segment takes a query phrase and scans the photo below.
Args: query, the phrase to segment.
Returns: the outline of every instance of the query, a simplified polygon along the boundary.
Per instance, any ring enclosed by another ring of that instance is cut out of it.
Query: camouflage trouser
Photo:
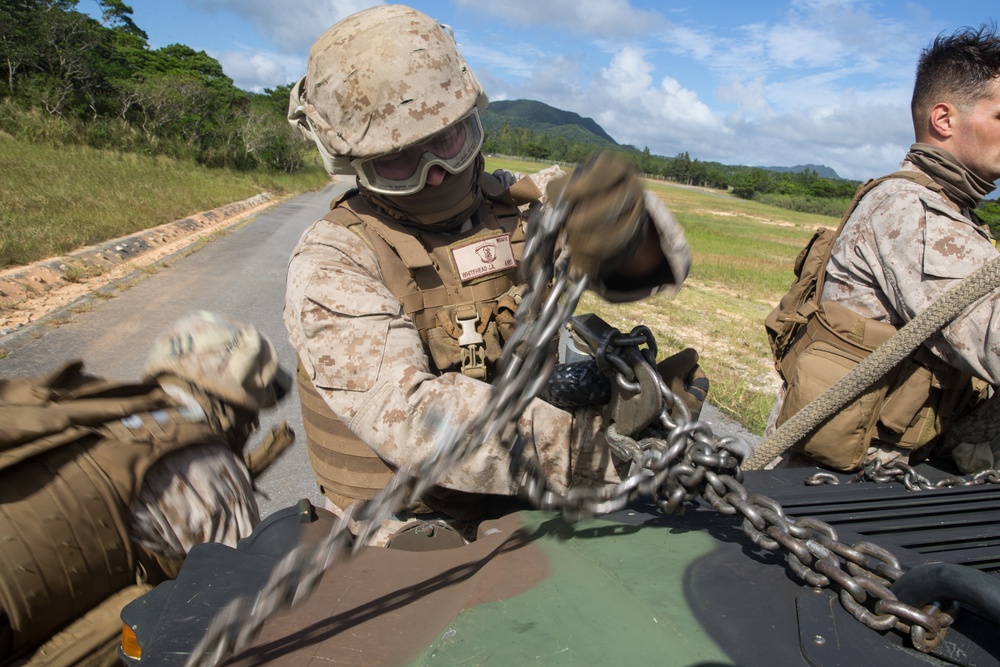
[[[168,576],[176,576],[176,572],[166,571],[180,564],[194,545],[205,542],[218,542],[234,547],[238,540],[248,535],[259,522],[259,511],[247,470],[242,462],[231,450],[217,446],[193,445],[168,454],[154,464],[145,475],[142,487],[135,502],[129,528],[130,536],[158,560]]]

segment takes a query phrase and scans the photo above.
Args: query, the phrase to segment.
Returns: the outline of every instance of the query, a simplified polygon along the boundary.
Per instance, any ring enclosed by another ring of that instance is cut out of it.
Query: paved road
[[[70,322],[54,328],[41,326],[17,334],[21,340],[12,355],[0,360],[0,377],[17,377],[45,373],[67,359],[83,358],[89,371],[112,379],[137,380],[146,353],[156,335],[178,317],[193,309],[211,310],[253,324],[273,341],[286,368],[294,370],[295,354],[288,342],[281,317],[286,263],[302,231],[327,211],[329,202],[343,186],[333,185],[319,192],[302,195],[274,207],[213,242],[106,301],[95,300],[90,311],[72,316]],[[304,443],[300,440],[258,480],[262,516],[306,498],[319,505],[322,501],[310,469]],[[276,409],[262,414],[262,432],[284,418],[298,434],[303,433],[297,396],[293,394]],[[719,435],[740,435],[755,443],[757,439],[709,406],[702,415]]]
[[[320,192],[305,194],[271,208],[243,225],[107,301],[94,300],[92,310],[72,316],[71,321],[56,328],[41,326],[16,334],[29,341],[0,362],[0,377],[15,377],[45,373],[69,358],[82,358],[90,372],[115,379],[137,380],[146,354],[154,338],[174,320],[192,309],[207,309],[253,324],[273,341],[284,366],[294,372],[294,355],[281,319],[286,265],[292,250],[305,228],[328,211],[329,202],[342,187],[333,185]],[[310,470],[304,444],[300,440],[259,479],[261,514],[293,504],[303,496],[318,504],[323,501]],[[301,435],[301,417],[296,395],[291,396],[276,409],[262,414],[262,432],[284,418]]]

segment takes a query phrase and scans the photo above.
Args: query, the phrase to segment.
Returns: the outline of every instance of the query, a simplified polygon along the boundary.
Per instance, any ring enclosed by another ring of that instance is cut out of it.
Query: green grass
[[[657,340],[661,359],[688,346],[699,350],[701,364],[712,382],[708,400],[752,432],[761,435],[776,394],[778,378],[773,369],[770,349],[763,326],[764,319],[793,281],[792,262],[817,226],[836,226],[839,218],[800,212],[737,198],[726,192],[649,180],[645,185],[662,199],[682,224],[692,252],[692,268],[683,288],[675,297],[655,296],[639,303],[611,304],[588,292],[582,298],[578,312],[595,312],[615,327],[627,332],[640,323],[649,326]],[[487,169],[505,168],[529,174],[548,165],[537,163],[487,159]]]
[[[526,161],[507,158],[486,157],[486,170],[491,172],[497,169],[504,169],[511,172],[527,174],[534,173],[551,165],[553,163],[543,163],[535,161]]]
[[[254,172],[244,173],[200,167],[194,163],[69,145],[57,147],[19,141],[0,132],[0,269],[26,264],[45,258],[64,254],[78,248],[152,227],[268,191],[277,195],[317,189],[327,182],[327,176],[320,166],[292,175]]]

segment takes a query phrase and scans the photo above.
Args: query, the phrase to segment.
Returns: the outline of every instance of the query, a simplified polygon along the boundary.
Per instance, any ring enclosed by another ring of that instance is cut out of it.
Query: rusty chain
[[[723,514],[742,516],[744,533],[761,549],[785,552],[791,570],[808,585],[835,588],[844,607],[866,626],[882,631],[892,628],[909,633],[917,649],[927,652],[939,643],[953,620],[954,608],[942,609],[934,605],[919,609],[900,602],[888,588],[902,573],[897,558],[869,541],[851,545],[840,542],[833,527],[817,519],[787,517],[777,501],[745,489],[739,464],[751,454],[751,447],[736,437],[717,437],[705,422],[691,420],[687,407],[655,372],[663,409],[638,439],[618,432],[613,423],[605,431],[610,449],[631,469],[619,484],[590,488],[572,488],[563,496],[548,489],[544,474],[528,459],[513,455],[511,465],[525,472],[524,494],[536,508],[561,511],[570,520],[619,511],[638,498],[653,499],[662,512],[673,514],[700,497]],[[308,597],[331,565],[357,552],[410,493],[416,499],[466,456],[494,437],[516,452],[516,420],[547,380],[554,363],[549,346],[560,328],[572,315],[587,280],[570,278],[565,254],[552,262],[563,220],[564,207],[556,200],[531,222],[520,269],[530,285],[518,310],[518,325],[499,362],[500,374],[487,405],[470,423],[459,424],[447,411],[429,415],[425,428],[434,445],[434,454],[416,465],[402,467],[376,497],[339,517],[323,540],[298,544],[274,568],[266,584],[254,598],[236,598],[214,617],[186,664],[211,667],[247,647],[269,616]],[[596,354],[622,392],[639,390],[635,369],[655,362],[655,340],[644,326],[625,334],[615,330]],[[353,523],[354,538],[347,526]]]

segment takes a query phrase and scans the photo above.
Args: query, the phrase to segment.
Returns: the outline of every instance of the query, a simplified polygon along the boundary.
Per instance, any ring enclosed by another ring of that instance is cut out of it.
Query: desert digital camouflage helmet
[[[422,188],[428,167],[436,163],[454,174],[469,166],[480,151],[483,133],[478,115],[489,103],[483,89],[458,50],[452,30],[420,12],[401,5],[381,5],[351,15],[334,25],[311,47],[306,75],[291,90],[288,121],[316,144],[330,174],[358,175],[364,186],[387,195],[410,194]],[[377,158],[400,159],[386,169],[379,169]]]
[[[155,340],[147,356],[143,370],[143,379],[155,381],[161,375],[174,375],[232,405],[254,411],[274,406],[290,388],[291,378],[279,365],[276,351],[272,343],[253,326],[232,321],[209,311],[193,311],[178,319]]]

